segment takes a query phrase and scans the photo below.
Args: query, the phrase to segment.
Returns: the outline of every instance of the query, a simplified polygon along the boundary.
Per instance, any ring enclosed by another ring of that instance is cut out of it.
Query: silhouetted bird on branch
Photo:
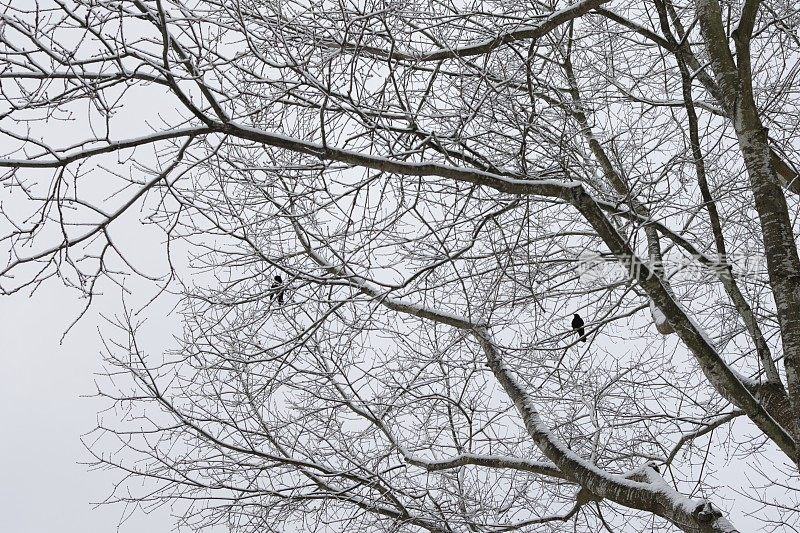
[[[581,342],[586,342],[585,324],[583,320],[578,313],[575,313],[571,323],[572,327],[576,332],[579,336]]]
[[[284,301],[284,294],[283,281],[280,275],[275,275],[274,280],[270,288],[271,288],[270,301],[277,296],[277,300],[279,305],[283,305]]]

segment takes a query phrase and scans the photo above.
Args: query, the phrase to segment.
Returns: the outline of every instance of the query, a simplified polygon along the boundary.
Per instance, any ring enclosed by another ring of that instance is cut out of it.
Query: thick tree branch
[[[738,65],[734,64],[723,27],[719,3],[715,0],[698,0],[696,4],[701,29],[715,74],[727,106],[733,111],[733,122],[741,152],[747,169],[756,209],[758,213],[767,261],[767,267],[772,293],[776,303],[784,354],[788,391],[793,413],[794,425],[788,429],[796,441],[800,441],[800,263],[787,203],[774,166],[768,137],[753,98],[749,51],[749,44],[757,8],[758,1],[747,1],[735,39]],[[789,455],[800,466],[800,455]]]

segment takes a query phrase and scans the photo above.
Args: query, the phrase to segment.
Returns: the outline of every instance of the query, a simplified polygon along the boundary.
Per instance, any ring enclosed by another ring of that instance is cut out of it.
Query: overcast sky
[[[109,494],[117,474],[106,471],[89,471],[89,466],[80,463],[91,459],[81,443],[80,436],[96,427],[97,413],[105,404],[97,399],[80,397],[94,393],[94,374],[102,369],[101,342],[97,331],[99,310],[112,310],[118,294],[109,294],[98,302],[99,306],[74,329],[60,346],[59,339],[80,308],[82,301],[56,281],[47,285],[30,298],[25,293],[0,298],[0,336],[2,340],[2,386],[0,396],[0,531],[7,533],[102,533],[116,531],[124,510],[119,506],[105,506],[95,509],[91,502],[100,501]],[[167,511],[162,509],[148,515],[138,512],[118,529],[123,532],[169,532],[174,526]],[[155,328],[169,328],[169,321],[152,321],[151,331]]]
[[[111,493],[118,472],[89,471],[90,455],[81,444],[81,436],[96,427],[98,411],[108,405],[96,399],[81,397],[95,393],[95,373],[102,370],[102,346],[97,328],[101,323],[100,312],[111,313],[119,306],[119,291],[106,287],[106,294],[97,300],[93,309],[60,344],[60,338],[84,304],[75,291],[67,290],[56,279],[46,284],[31,298],[25,293],[0,298],[0,323],[2,383],[0,393],[0,533],[49,533],[164,532],[172,530],[174,522],[165,508],[145,515],[140,509],[121,525],[124,509],[118,506],[93,506]],[[736,490],[746,482],[734,466],[718,465],[718,473],[706,481],[719,480],[724,487],[710,495],[716,504],[723,506],[743,532],[756,530],[760,522],[745,515],[752,502],[733,505]],[[142,271],[163,274],[163,257],[159,238],[146,236],[139,224],[115,223],[112,232],[126,245],[153,246],[152,252],[128,255]],[[127,136],[136,136],[145,123],[142,113],[163,113],[173,101],[166,97],[144,99],[144,95],[133,91],[128,96],[129,107],[117,114],[116,120],[129,120],[130,127],[122,129]],[[178,330],[177,318],[164,319],[168,303],[162,301],[148,312],[153,318],[138,341],[158,351],[167,347],[170,333]],[[62,128],[48,128],[47,133],[55,138],[83,137],[85,132],[69,129],[80,127],[68,125]],[[737,431],[749,431],[741,420],[735,424]],[[625,349],[622,343],[617,352],[623,355]],[[137,156],[146,157],[144,149]]]

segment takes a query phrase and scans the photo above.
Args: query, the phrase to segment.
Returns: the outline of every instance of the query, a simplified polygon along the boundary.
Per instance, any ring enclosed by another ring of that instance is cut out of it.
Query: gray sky
[[[104,402],[81,396],[94,394],[95,373],[102,370],[101,341],[97,330],[100,312],[111,312],[118,308],[119,290],[106,287],[106,293],[60,345],[61,336],[85,303],[56,280],[46,284],[30,299],[26,293],[0,298],[0,323],[2,384],[0,393],[0,533],[101,533],[117,531],[124,509],[118,506],[93,507],[92,503],[103,500],[111,491],[118,473],[106,471],[91,471],[84,463],[91,459],[79,437],[95,428],[98,410],[106,406]],[[162,237],[146,234],[139,224],[115,222],[111,231],[127,249],[136,248],[128,257],[140,268],[151,274],[163,273]],[[745,514],[757,506],[734,493],[746,482],[735,462],[729,466],[718,464],[715,478],[723,486],[711,496],[715,503],[725,507],[742,531],[756,531],[761,523]],[[164,112],[174,103],[165,96],[159,100],[154,91],[146,101],[143,91],[128,94],[128,108],[117,114],[116,120],[126,122],[125,136],[136,136],[145,123],[141,114]],[[118,529],[122,532],[165,532],[173,529],[173,521],[165,508],[147,515],[138,510]],[[148,313],[154,317],[142,331],[148,338],[139,340],[157,350],[168,346],[169,336],[177,327],[176,321],[159,319],[168,305],[162,302]],[[69,124],[46,131],[56,141],[85,136],[79,124]],[[752,430],[742,422],[736,422],[736,431],[747,433]],[[146,161],[146,151],[141,150],[137,157]],[[98,199],[107,192],[98,190]],[[116,165],[114,156],[107,160]]]
[[[7,533],[95,533],[116,531],[124,510],[119,506],[103,506],[95,510],[90,502],[97,502],[107,496],[117,475],[107,471],[88,471],[90,466],[78,463],[88,461],[90,456],[81,443],[80,436],[96,427],[97,413],[104,403],[94,398],[80,398],[94,392],[94,374],[102,369],[101,343],[97,330],[98,321],[97,311],[111,309],[119,294],[110,293],[100,300],[97,310],[83,319],[60,346],[60,338],[84,301],[55,281],[40,289],[31,299],[24,293],[0,299],[0,336],[2,340],[2,386],[0,390],[0,473],[0,531]],[[162,509],[147,516],[138,511],[118,529],[122,532],[170,531],[174,525],[166,510]]]

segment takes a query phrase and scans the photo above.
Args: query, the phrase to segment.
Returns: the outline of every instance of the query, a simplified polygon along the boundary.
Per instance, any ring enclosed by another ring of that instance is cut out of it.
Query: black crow
[[[586,342],[585,324],[583,320],[578,313],[575,313],[571,323],[572,327],[576,332],[579,336],[581,342]]]

